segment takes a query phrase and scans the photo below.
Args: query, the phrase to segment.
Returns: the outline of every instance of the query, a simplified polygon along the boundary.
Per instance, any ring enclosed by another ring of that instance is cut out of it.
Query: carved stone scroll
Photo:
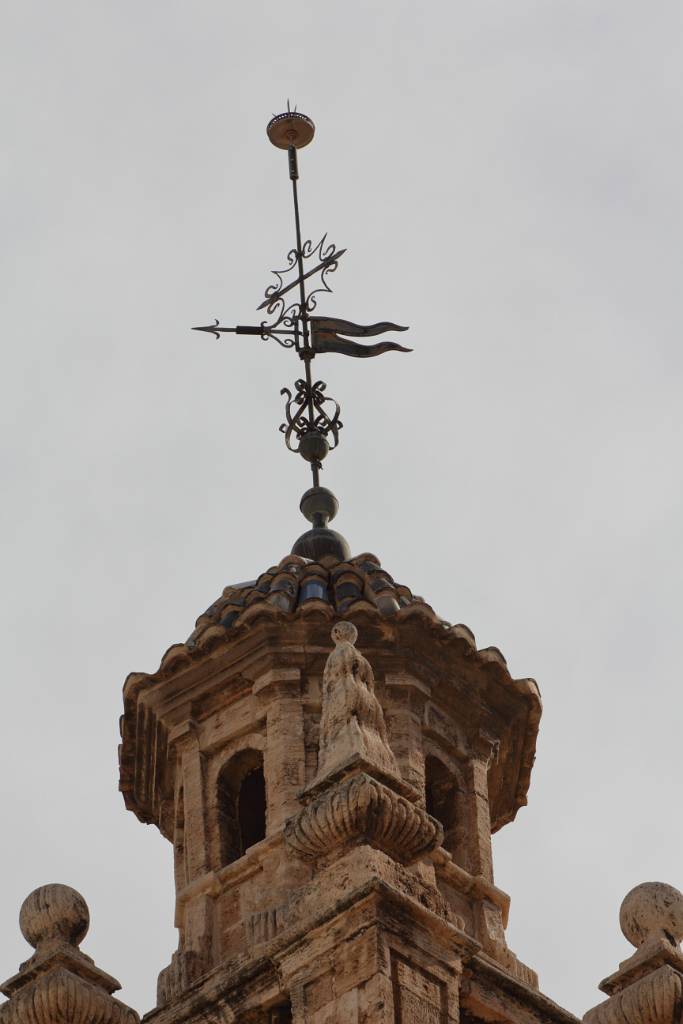
[[[595,1007],[584,1016],[584,1024],[678,1024],[683,1006],[683,976],[668,965],[666,965],[629,986],[616,995]]]
[[[290,847],[304,859],[314,859],[339,848],[360,843],[367,843],[405,864],[411,863],[440,845],[443,835],[440,824],[405,798],[365,773],[358,773],[327,790],[285,826],[285,838]]]
[[[89,983],[65,968],[53,970],[30,983],[0,1008],[0,1023],[5,1024],[93,1024],[137,1024],[139,1017],[133,1010],[121,1003],[103,990]]]

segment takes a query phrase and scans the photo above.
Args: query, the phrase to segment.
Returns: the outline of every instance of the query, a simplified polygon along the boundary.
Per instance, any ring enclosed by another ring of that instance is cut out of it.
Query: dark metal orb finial
[[[351,551],[347,541],[341,534],[334,530],[327,528],[314,528],[301,535],[292,547],[292,554],[315,561],[320,561],[325,558],[329,558],[336,562],[347,562],[351,556]]]
[[[336,516],[339,506],[335,495],[327,488],[316,486],[306,491],[301,499],[300,508],[304,516],[312,524],[312,528],[298,538],[292,549],[292,553],[315,561],[328,557],[336,561],[347,561],[350,557],[350,548],[345,538],[336,531],[329,528],[328,522]]]
[[[305,518],[315,527],[326,527],[330,520],[334,519],[337,514],[339,506],[336,496],[327,488],[318,486],[311,488],[305,492],[300,501],[300,509]]]
[[[278,148],[285,149],[292,147],[299,149],[304,147],[312,141],[315,131],[315,125],[311,118],[296,111],[288,111],[273,117],[269,122],[266,129],[268,137],[272,144]]]

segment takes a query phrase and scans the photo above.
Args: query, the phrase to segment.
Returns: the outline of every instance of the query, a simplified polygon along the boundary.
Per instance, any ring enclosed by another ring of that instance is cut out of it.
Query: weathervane
[[[411,350],[389,340],[366,345],[349,339],[374,337],[389,331],[403,331],[409,329],[387,321],[365,326],[347,320],[314,315],[320,294],[332,292],[327,277],[337,269],[346,249],[339,249],[324,236],[315,246],[310,240],[302,241],[297,183],[299,177],[297,151],[310,143],[315,133],[315,125],[309,117],[288,107],[287,111],[272,118],[267,126],[267,135],[273,146],[287,151],[293,198],[296,244],[287,254],[287,267],[273,272],[276,280],[267,287],[258,310],[265,310],[266,319],[254,326],[222,327],[217,319],[213,325],[192,328],[196,330],[212,333],[219,339],[222,333],[254,335],[266,340],[273,339],[284,348],[293,349],[304,363],[304,377],[297,380],[293,391],[284,387],[280,393],[286,397],[285,421],[280,427],[288,449],[301,455],[311,466],[313,486],[302,498],[301,509],[317,531],[340,537],[326,529],[328,519],[334,518],[338,506],[333,494],[318,484],[322,463],[329,451],[337,447],[342,426],[339,404],[327,394],[325,381],[314,380],[311,365],[316,355],[332,352],[359,358],[372,357],[391,351],[407,352]]]

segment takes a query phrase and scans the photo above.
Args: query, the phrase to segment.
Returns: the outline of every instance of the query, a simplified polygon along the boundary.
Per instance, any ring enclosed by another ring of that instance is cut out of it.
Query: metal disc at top
[[[304,147],[312,141],[315,131],[314,122],[304,114],[294,111],[289,111],[273,117],[267,125],[267,134],[272,144],[280,149],[287,149],[291,146],[297,149]]]

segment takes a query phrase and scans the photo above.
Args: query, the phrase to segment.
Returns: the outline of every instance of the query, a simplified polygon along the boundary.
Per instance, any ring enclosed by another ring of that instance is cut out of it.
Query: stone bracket
[[[441,825],[423,810],[365,772],[361,772],[333,785],[285,824],[284,837],[291,850],[305,860],[313,860],[338,850],[342,851],[351,845],[368,844],[404,864],[412,863],[433,850],[443,841],[443,831]]]

